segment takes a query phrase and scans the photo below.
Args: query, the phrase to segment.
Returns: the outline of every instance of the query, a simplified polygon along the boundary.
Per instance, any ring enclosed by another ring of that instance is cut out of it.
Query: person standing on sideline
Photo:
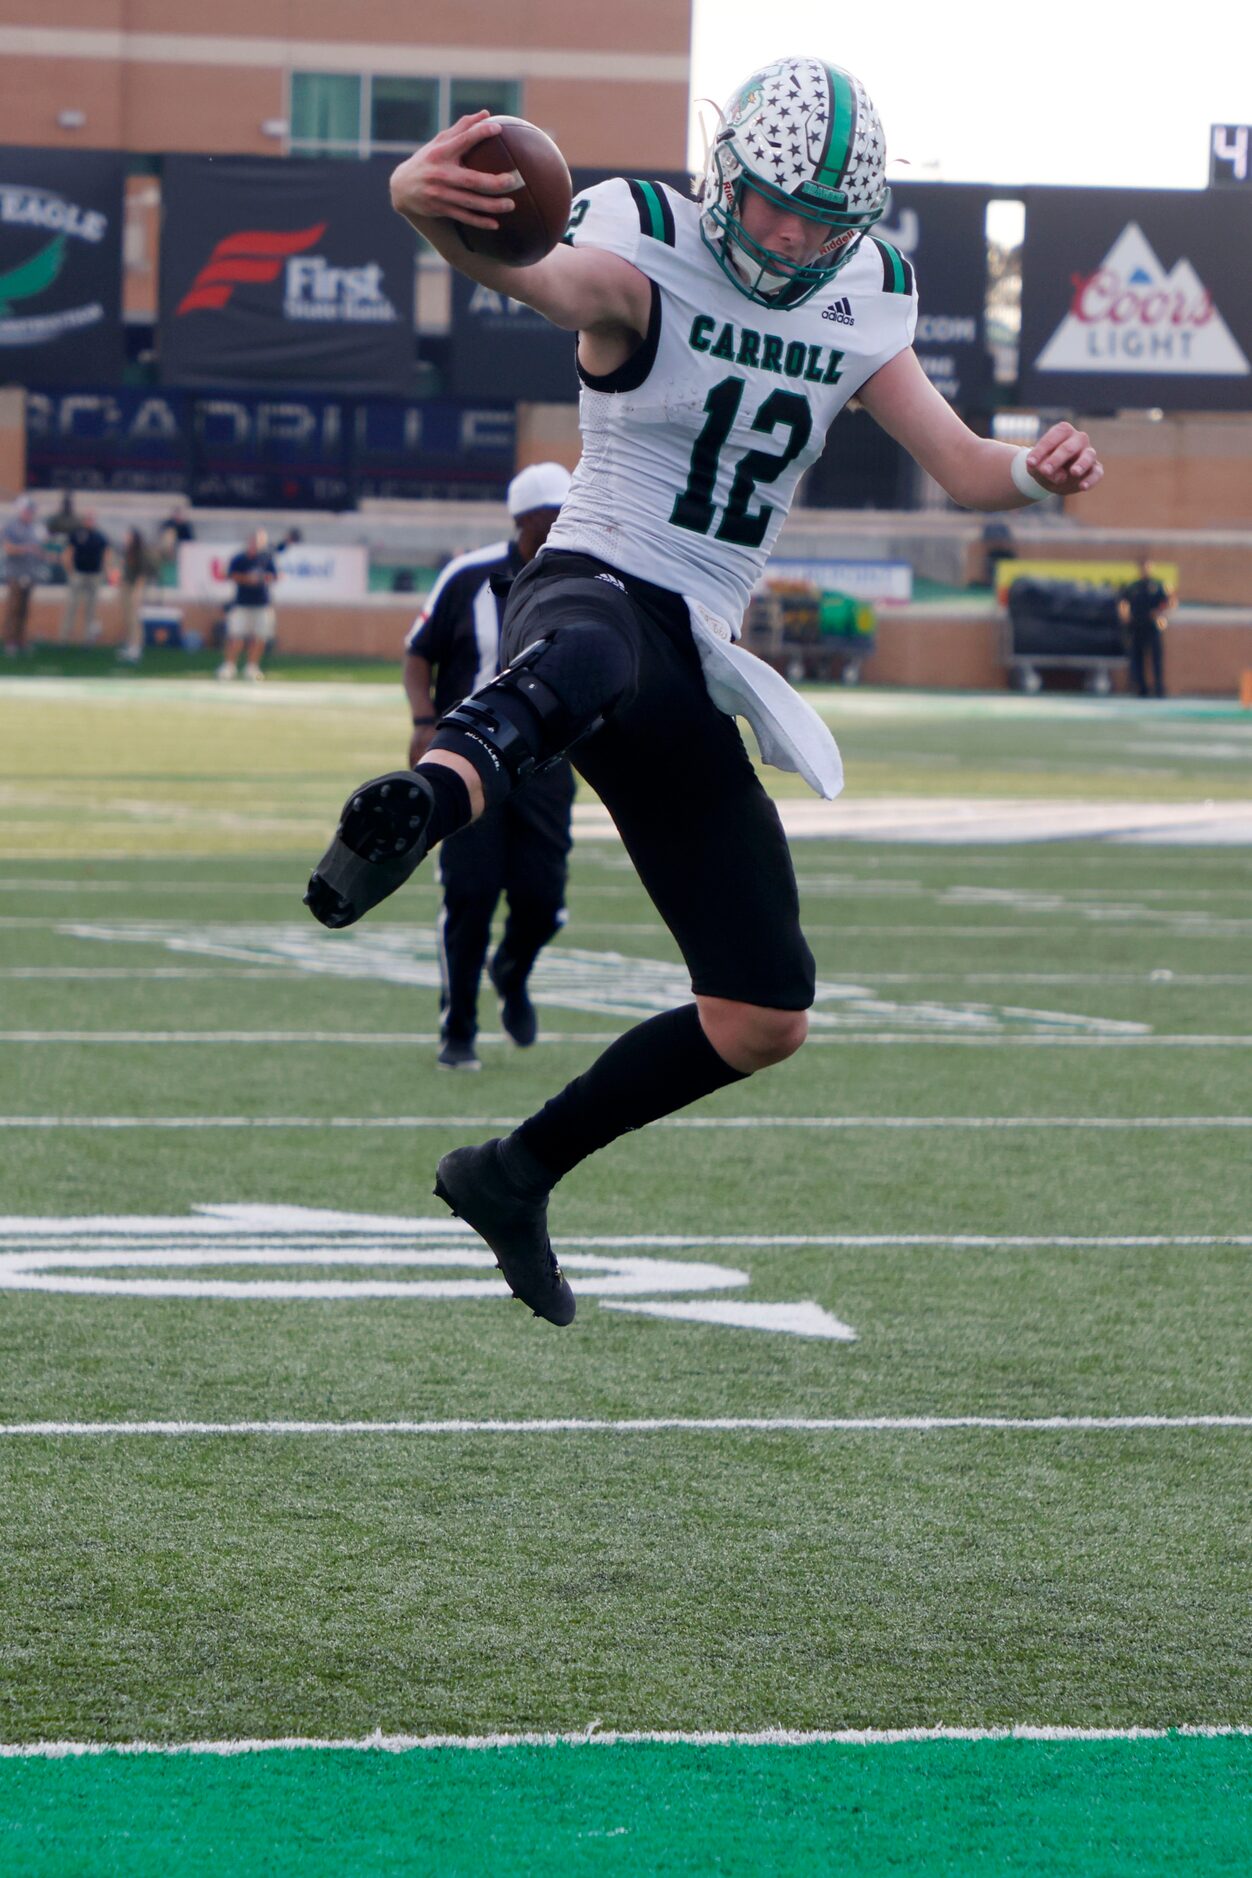
[[[276,631],[276,615],[271,596],[271,589],[278,576],[277,564],[268,549],[268,536],[264,530],[256,530],[249,536],[246,546],[232,558],[227,571],[228,578],[235,583],[235,596],[227,612],[227,639],[217,677],[221,680],[235,680],[240,651],[246,646],[245,678],[254,682],[262,679],[261,659],[266,646],[272,644]]]
[[[750,760],[733,716],[748,716],[767,760],[799,771],[827,798],[841,788],[841,762],[827,726],[777,674],[732,642],[806,467],[820,455],[828,428],[853,395],[962,507],[996,511],[1093,488],[1103,471],[1086,434],[1061,421],[1027,450],[976,436],[927,378],[912,346],[918,306],[911,263],[871,231],[888,206],[882,124],[860,80],[817,58],[784,58],[753,74],[727,103],[695,200],[648,180],[610,178],[577,196],[564,240],[534,265],[514,268],[465,247],[457,228],[498,228],[518,178],[473,170],[465,160],[496,128],[487,113],[464,117],[399,165],[390,180],[394,207],[462,273],[576,333],[583,451],[567,500],[544,548],[514,581],[503,630],[504,671],[445,716],[418,768],[365,782],[351,795],[305,899],[324,926],[345,927],[405,882],[433,845],[505,798],[535,768],[565,751],[604,803],[690,971],[693,1001],[637,1024],[508,1137],[450,1151],[438,1164],[435,1192],[489,1244],[512,1292],[553,1324],[570,1324],[576,1305],[548,1238],[548,1196],[568,1171],[618,1138],[792,1055],[804,1041],[816,967],[801,930],[796,879],[780,819]]]
[[[1121,589],[1118,605],[1119,618],[1128,630],[1131,681],[1141,699],[1153,694],[1158,700],[1164,697],[1163,663],[1163,646],[1167,615],[1176,602],[1176,596],[1153,575],[1149,557],[1144,553],[1138,557],[1138,577]],[[1152,665],[1153,683],[1150,693],[1144,659]]]
[[[46,525],[49,540],[65,541],[79,524],[79,517],[74,507],[72,494],[68,489],[62,492],[60,505],[49,516]]]
[[[138,664],[142,656],[143,648],[142,608],[147,585],[158,573],[158,558],[139,529],[132,527],[126,533],[121,556],[120,591],[123,631],[123,642],[117,656],[122,663]]]
[[[503,1029],[523,1049],[536,1042],[537,1020],[526,986],[536,957],[563,923],[574,777],[567,761],[558,761],[472,825],[463,828],[440,849],[439,876],[444,895],[439,924],[442,1007],[440,1067],[475,1071],[481,1066],[475,1048],[478,994],[495,909],[503,892],[509,909],[502,939],[487,969],[500,1003]],[[405,643],[404,683],[412,721],[409,764],[418,764],[432,743],[438,717],[498,675],[501,621],[512,581],[544,544],[570,486],[569,473],[551,461],[524,468],[508,486],[507,502],[515,537],[456,558],[443,569]]]
[[[88,508],[67,535],[61,556],[68,580],[68,592],[60,626],[59,639],[61,643],[74,642],[81,613],[83,644],[94,643],[100,636],[100,623],[96,614],[100,587],[110,576],[113,558],[111,544],[97,525],[97,513]]]
[[[36,505],[32,497],[25,496],[18,499],[0,537],[5,559],[6,597],[4,632],[4,653],[6,658],[14,658],[28,650],[26,637],[31,596],[45,569],[46,531],[38,519]]]

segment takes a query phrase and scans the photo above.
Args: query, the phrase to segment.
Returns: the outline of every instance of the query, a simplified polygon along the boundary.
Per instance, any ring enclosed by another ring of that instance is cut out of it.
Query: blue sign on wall
[[[182,493],[205,506],[347,507],[363,496],[422,496],[456,494],[500,495],[514,468],[514,415],[511,405],[444,399],[418,401],[338,398],[309,394],[262,396],[247,392],[192,393],[176,391],[84,389],[31,391],[27,399],[28,477],[33,486]]]

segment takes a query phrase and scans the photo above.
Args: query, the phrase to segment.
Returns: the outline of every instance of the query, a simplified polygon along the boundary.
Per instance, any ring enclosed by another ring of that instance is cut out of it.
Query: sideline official
[[[538,1026],[526,985],[537,955],[563,923],[574,781],[568,762],[561,761],[442,845],[439,870],[444,899],[439,922],[443,1014],[438,1062],[443,1068],[476,1070],[477,1001],[494,912],[502,891],[509,907],[503,937],[487,969],[501,1002],[502,1027],[523,1048],[535,1042]],[[404,682],[413,726],[408,760],[415,765],[429,747],[438,717],[497,675],[500,627],[511,582],[544,543],[570,486],[569,474],[555,462],[522,469],[509,486],[507,499],[515,537],[459,557],[444,568],[405,644]]]

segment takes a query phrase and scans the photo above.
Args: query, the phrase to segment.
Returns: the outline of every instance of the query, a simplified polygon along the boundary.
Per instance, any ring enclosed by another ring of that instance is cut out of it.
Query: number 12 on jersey
[[[776,389],[764,400],[751,423],[751,430],[769,435],[783,425],[789,433],[782,453],[751,449],[741,457],[715,538],[750,548],[760,547],[774,510],[766,503],[753,513],[748,506],[759,484],[773,483],[803,450],[812,433],[812,414],[807,398],[797,393]],[[672,524],[699,534],[708,534],[716,513],[712,498],[717,480],[720,456],[736,420],[746,386],[743,377],[727,377],[710,390],[705,401],[706,421],[694,444],[686,488],[677,496],[669,519]]]

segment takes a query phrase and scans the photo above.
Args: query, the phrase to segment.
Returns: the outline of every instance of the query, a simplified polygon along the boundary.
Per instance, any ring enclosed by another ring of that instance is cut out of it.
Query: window
[[[451,122],[462,116],[486,109],[494,115],[518,115],[520,108],[520,86],[515,80],[459,79],[453,78],[450,88],[450,104],[444,122]]]
[[[370,139],[373,146],[398,145],[411,150],[434,136],[439,126],[439,80],[434,78],[392,77],[377,76],[367,81],[370,94]]]
[[[291,154],[313,156],[369,156],[373,151],[408,153],[458,117],[484,108],[500,115],[517,115],[521,108],[521,84],[514,80],[295,72],[290,78],[289,147]]]
[[[293,150],[298,146],[305,153],[329,154],[355,152],[360,142],[361,118],[361,81],[355,75],[295,73],[291,83],[290,137]]]

